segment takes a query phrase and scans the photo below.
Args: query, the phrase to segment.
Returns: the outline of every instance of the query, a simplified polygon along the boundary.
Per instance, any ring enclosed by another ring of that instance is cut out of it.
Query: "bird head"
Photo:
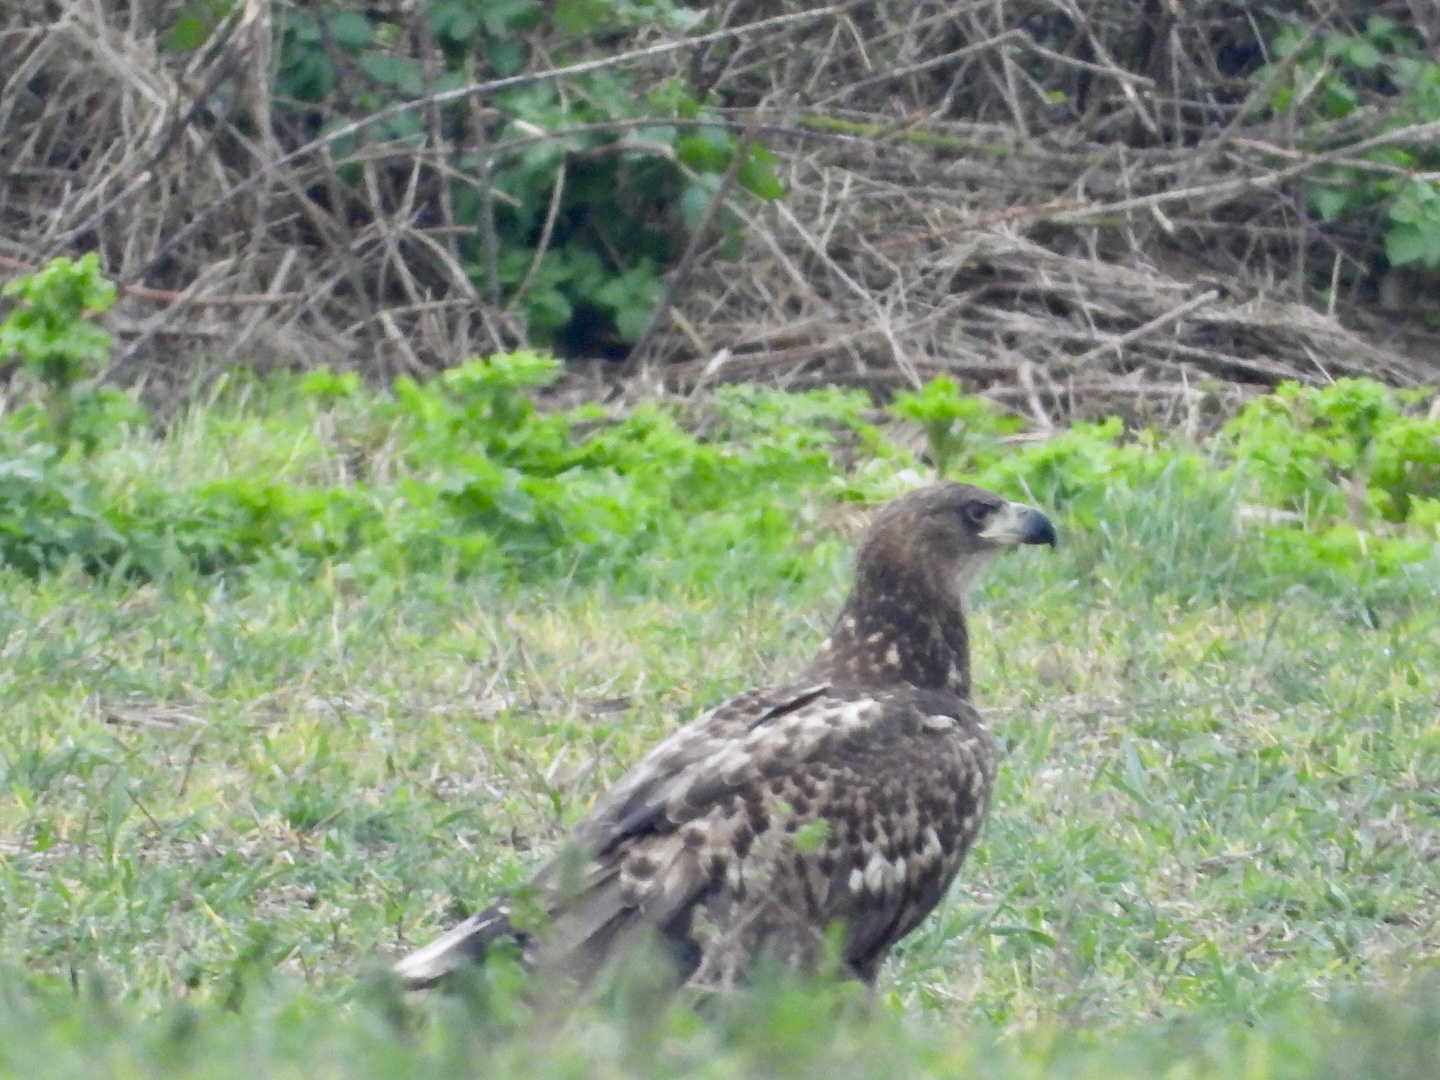
[[[868,564],[912,567],[952,583],[962,594],[982,565],[996,552],[1019,545],[1056,545],[1056,532],[1048,516],[1031,506],[1009,501],[983,488],[947,481],[919,489],[890,502],[878,511],[872,522],[860,556],[862,573]]]
[[[964,592],[982,566],[995,552],[1023,544],[1056,544],[1055,528],[1042,512],[974,486],[948,482],[915,490],[884,505],[874,516],[860,549],[854,584],[829,638],[823,643],[807,671],[813,677],[870,686],[901,683],[916,687],[945,689],[964,699],[969,697],[968,636],[964,614]]]

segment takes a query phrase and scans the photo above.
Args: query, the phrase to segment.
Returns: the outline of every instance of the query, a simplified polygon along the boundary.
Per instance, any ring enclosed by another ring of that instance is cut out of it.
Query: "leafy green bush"
[[[1403,523],[1428,500],[1440,496],[1440,422],[1405,411],[1423,401],[1422,393],[1392,390],[1371,380],[1344,379],[1326,388],[1307,388],[1295,383],[1283,383],[1273,394],[1254,400],[1224,431],[1223,439],[1231,456],[1244,465],[1266,503],[1300,515],[1310,525],[1346,518]]]
[[[1176,595],[1192,598],[1239,597],[1270,589],[1275,581],[1305,582],[1326,589],[1404,584],[1421,564],[1440,566],[1440,418],[1424,411],[1424,392],[1393,390],[1371,380],[1346,379],[1319,389],[1284,383],[1275,393],[1255,399],[1203,449],[1154,431],[1128,432],[1119,419],[1076,424],[1039,443],[1007,451],[1000,439],[1014,428],[976,399],[956,399],[954,386],[938,380],[918,393],[901,397],[892,411],[923,426],[934,457],[998,490],[1019,494],[1067,516],[1067,543],[1078,546],[1077,561],[1087,572],[1106,573],[1115,581],[1164,581]]]
[[[118,440],[96,419],[118,414],[69,411],[72,440],[87,452],[71,454],[44,417],[23,408],[0,421],[0,554],[8,564],[37,575],[72,563],[91,573],[160,577],[177,570],[206,573],[274,561],[298,568],[327,565],[370,578],[428,568],[511,579],[602,574],[623,587],[679,568],[686,580],[762,564],[779,576],[803,574],[816,534],[806,512],[820,498],[878,499],[919,479],[918,461],[873,419],[881,415],[863,393],[833,388],[798,395],[746,385],[720,390],[701,417],[650,402],[616,417],[596,405],[545,411],[534,398],[558,377],[561,366],[549,356],[522,351],[471,362],[423,384],[404,377],[386,395],[350,376],[316,370],[274,389],[275,401],[263,414],[214,406],[200,417],[199,442],[211,455],[179,452],[175,469],[155,471],[150,436]],[[1011,446],[1018,421],[942,378],[890,405],[890,416],[922,427],[934,465],[1064,513],[1080,567],[1119,580],[1165,580],[1178,597],[1240,595],[1279,579],[1373,583],[1434,557],[1440,520],[1440,421],[1422,412],[1422,396],[1355,379],[1318,389],[1288,385],[1250,404],[1205,451],[1152,431],[1129,433],[1118,420],[1076,425],[1039,443]],[[81,320],[85,308],[105,301],[95,265],[65,264],[14,289],[28,303],[5,324],[12,345],[47,378],[51,398],[74,392],[85,363],[109,347],[101,332]]]
[[[739,139],[721,122],[718,110],[694,99],[679,83],[652,84],[621,68],[604,68],[560,78],[523,82],[486,96],[481,120],[466,101],[391,114],[331,147],[343,165],[329,195],[371,206],[357,159],[377,161],[376,144],[387,144],[402,159],[406,201],[419,201],[418,214],[453,225],[463,267],[485,297],[495,296],[524,319],[530,343],[595,356],[635,342],[647,324],[663,287],[662,274],[679,257],[736,151]],[[597,56],[596,40],[641,27],[688,28],[702,16],[674,0],[589,0],[543,5],[532,0],[438,0],[422,5],[381,6],[327,0],[276,11],[280,38],[273,78],[276,135],[288,145],[427,95]],[[183,9],[166,41],[181,53],[203,50],[228,9],[206,0],[193,0]],[[783,194],[766,150],[751,144],[737,168],[738,186],[763,199]],[[415,153],[434,133],[454,147],[442,168],[417,183]],[[723,213],[720,222],[733,237],[739,221]]]
[[[73,558],[88,570],[102,570],[120,558],[127,544],[108,519],[101,490],[89,477],[69,463],[57,461],[52,447],[41,443],[27,444],[6,431],[0,445],[0,559],[32,577]]]
[[[19,299],[0,327],[0,359],[18,355],[24,369],[40,386],[43,402],[42,413],[24,412],[20,421],[49,442],[61,457],[74,445],[88,454],[125,422],[142,418],[140,412],[125,396],[89,381],[109,357],[111,338],[104,328],[88,320],[88,316],[104,314],[115,301],[115,287],[101,275],[98,257],[93,252],[77,260],[61,256],[36,273],[14,279],[5,286],[2,295]]]
[[[560,413],[539,410],[530,395],[558,377],[560,364],[552,358],[521,352],[466,364],[424,384],[401,378],[389,395],[373,393],[351,377],[318,370],[295,380],[288,417],[267,419],[268,444],[289,446],[288,454],[235,467],[225,446],[242,438],[254,443],[258,418],[205,417],[216,460],[184,479],[145,471],[123,454],[64,462],[17,416],[0,428],[0,552],[8,563],[34,575],[76,561],[84,570],[158,576],[184,566],[203,574],[275,559],[310,565],[341,563],[357,573],[400,573],[424,567],[510,576],[607,573],[620,582],[666,563],[742,564],[759,559],[786,575],[801,569],[800,516],[791,509],[833,482],[841,449],[864,438],[877,445],[880,436],[861,419],[864,396],[827,391],[806,396],[743,387],[721,393],[714,415],[720,431],[704,438],[683,428],[674,413],[652,403],[615,419],[595,405]],[[355,474],[341,477],[323,465],[326,454],[357,462]],[[344,433],[333,443],[304,448],[317,427]]]
[[[1434,556],[1440,536],[1440,420],[1421,411],[1424,392],[1394,390],[1366,379],[1343,379],[1328,387],[1314,388],[1284,383],[1272,394],[1255,400],[1221,432],[1221,445],[1260,503],[1291,517],[1293,523],[1278,522],[1268,528],[1277,558],[1296,568],[1325,567],[1355,579],[1373,578]]]
[[[765,417],[766,438],[749,442],[702,440],[681,427],[673,414],[648,404],[613,422],[595,405],[563,413],[541,413],[524,393],[558,377],[557,362],[534,354],[520,353],[465,365],[424,386],[401,379],[393,402],[377,404],[379,414],[395,424],[412,477],[399,490],[408,516],[445,525],[417,530],[402,524],[391,537],[409,560],[457,557],[462,565],[488,554],[520,571],[591,571],[601,567],[622,580],[634,558],[649,553],[679,560],[688,557],[794,559],[794,521],[784,512],[738,513],[732,496],[740,490],[753,502],[772,492],[779,506],[826,482],[833,472],[832,437],[817,429],[815,411],[786,416],[795,396],[746,388],[721,394],[720,415]],[[822,394],[828,417],[858,426],[858,400],[835,402],[833,395]]]
[[[1380,15],[1372,15],[1359,33],[1309,35],[1298,25],[1283,26],[1274,45],[1281,62],[1289,65],[1288,77],[1278,83],[1269,103],[1275,113],[1294,117],[1316,134],[1316,149],[1326,149],[1324,131],[1336,121],[1361,118],[1377,104],[1383,104],[1382,119],[1366,126],[1368,136],[1440,119],[1440,65],[1414,31]],[[1440,185],[1424,175],[1440,168],[1440,154],[1433,140],[1413,143],[1397,143],[1365,151],[1358,159],[1375,164],[1375,169],[1342,163],[1311,172],[1307,177],[1306,194],[1312,208],[1327,223],[1347,216],[1372,219],[1383,239],[1387,258],[1392,267],[1415,263],[1431,268],[1440,267]]]
[[[982,461],[995,458],[998,453],[1000,435],[1017,433],[1024,425],[985,398],[964,395],[957,384],[943,375],[937,377],[918,391],[905,391],[897,394],[890,410],[897,417],[919,423],[925,433],[931,457],[938,473],[946,476],[954,468],[973,470]]]
[[[0,429],[0,559],[32,575],[54,567],[57,559],[77,559],[86,569],[99,570],[116,563],[128,546],[108,515],[103,492],[82,460],[123,429],[125,422],[142,419],[143,413],[122,393],[96,385],[91,378],[109,357],[110,334],[87,317],[104,313],[115,300],[115,287],[101,275],[98,257],[92,253],[75,260],[61,256],[36,273],[7,282],[2,294],[17,301],[0,326],[0,358],[19,357],[24,372],[36,382],[41,404],[20,406]]]

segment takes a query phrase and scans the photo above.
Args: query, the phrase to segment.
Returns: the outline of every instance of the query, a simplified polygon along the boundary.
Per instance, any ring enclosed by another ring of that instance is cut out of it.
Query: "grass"
[[[1055,555],[1021,551],[998,561],[974,598],[976,696],[1007,747],[993,814],[956,890],[888,965],[876,1001],[855,1003],[844,990],[768,986],[704,1016],[624,991],[557,1026],[492,985],[487,1006],[460,998],[410,1010],[370,978],[383,961],[523,878],[606,784],[676,723],[744,686],[791,671],[822,637],[847,581],[843,542],[817,544],[799,578],[738,558],[635,574],[623,591],[596,580],[521,588],[440,573],[358,578],[334,567],[299,574],[277,560],[222,579],[179,575],[153,584],[0,573],[0,942],[0,1074],[263,1075],[710,1076],[1426,1076],[1440,1072],[1440,728],[1440,574],[1433,562],[1373,596],[1276,570],[1261,533],[1240,525],[1235,498],[1193,493],[1162,472],[1116,491],[1099,514],[1063,521]],[[193,430],[166,466],[196,469]]]

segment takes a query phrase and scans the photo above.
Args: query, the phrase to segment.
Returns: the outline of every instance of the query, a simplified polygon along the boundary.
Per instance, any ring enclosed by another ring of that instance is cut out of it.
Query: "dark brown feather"
[[[658,935],[670,948],[684,978],[706,985],[730,985],[766,953],[804,970],[821,961],[829,927],[840,926],[843,965],[856,977],[871,981],[890,948],[924,919],[952,882],[982,823],[994,778],[996,749],[969,697],[969,660],[961,590],[990,553],[1018,543],[1054,543],[1054,530],[1042,514],[976,488],[946,483],[904,496],[878,512],[859,555],[854,586],[828,640],[796,681],[748,692],[703,715],[659,744],[613,786],[578,825],[565,851],[534,879],[543,925],[518,931],[501,903],[400,962],[395,970],[413,986],[428,985],[502,936],[519,939],[531,964],[585,982],[641,934]]]

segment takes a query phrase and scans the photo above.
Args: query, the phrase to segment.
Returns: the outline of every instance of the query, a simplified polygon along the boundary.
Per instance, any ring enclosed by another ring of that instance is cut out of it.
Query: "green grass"
[[[1241,521],[1239,492],[1154,469],[1061,522],[1056,553],[1017,552],[996,563],[974,598],[976,696],[1007,749],[992,815],[956,889],[888,965],[875,1001],[856,1003],[846,991],[769,987],[702,1014],[623,991],[558,1024],[492,987],[489,1005],[463,999],[406,1007],[371,978],[385,960],[525,877],[606,784],[674,725],[738,689],[791,671],[821,638],[846,586],[847,542],[817,495],[803,574],[721,552],[694,566],[635,564],[621,589],[596,578],[525,585],[439,572],[392,577],[269,561],[223,578],[180,574],[154,583],[0,572],[0,1075],[235,1075],[732,1076],[1277,1077],[1440,1076],[1440,708],[1440,567],[1434,559],[1370,592],[1271,557],[1266,533]],[[135,468],[205,475],[205,455],[250,440],[285,458],[278,440],[188,426],[161,452],[128,447]]]

